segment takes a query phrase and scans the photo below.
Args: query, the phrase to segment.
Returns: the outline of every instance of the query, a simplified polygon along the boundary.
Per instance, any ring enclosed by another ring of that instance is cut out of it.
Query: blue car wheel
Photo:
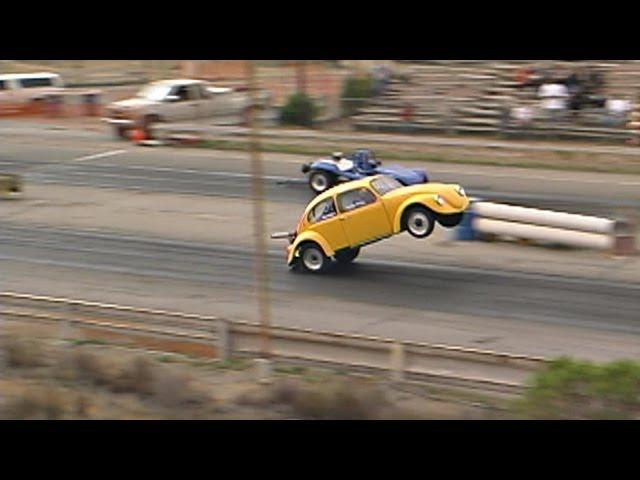
[[[321,193],[332,187],[334,183],[333,177],[329,174],[325,172],[316,170],[311,172],[309,176],[309,185],[312,190],[317,194]]]

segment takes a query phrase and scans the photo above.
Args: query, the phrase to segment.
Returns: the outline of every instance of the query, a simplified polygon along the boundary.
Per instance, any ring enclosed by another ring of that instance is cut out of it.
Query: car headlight
[[[467,196],[466,195],[466,193],[463,187],[459,186],[458,186],[456,190],[459,195],[463,197]]]
[[[445,204],[445,200],[439,195],[436,195],[435,198],[436,203],[437,203],[441,206],[443,206]]]

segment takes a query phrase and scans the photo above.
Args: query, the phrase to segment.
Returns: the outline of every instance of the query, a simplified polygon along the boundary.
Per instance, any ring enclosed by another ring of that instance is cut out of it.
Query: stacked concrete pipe
[[[476,198],[457,232],[457,240],[481,240],[490,237],[505,237],[591,249],[609,251],[617,255],[630,255],[636,253],[634,226],[629,221],[574,214],[481,201]]]

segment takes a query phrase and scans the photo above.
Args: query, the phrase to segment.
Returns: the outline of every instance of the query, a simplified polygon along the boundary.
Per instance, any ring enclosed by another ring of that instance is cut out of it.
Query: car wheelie
[[[312,273],[325,272],[332,262],[347,264],[353,261],[360,252],[361,247],[405,231],[416,238],[426,238],[431,235],[437,223],[446,228],[453,228],[461,222],[463,214],[469,205],[469,200],[462,186],[451,184],[430,183],[407,186],[388,176],[380,175],[340,185],[327,190],[309,203],[294,232],[272,234],[272,238],[286,238],[290,241],[287,250],[287,265]]]

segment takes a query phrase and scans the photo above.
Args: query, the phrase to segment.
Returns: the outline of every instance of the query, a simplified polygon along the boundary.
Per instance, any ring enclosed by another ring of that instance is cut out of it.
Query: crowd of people
[[[519,70],[516,75],[517,88],[523,93],[522,97],[535,99],[543,118],[549,121],[556,122],[578,119],[582,111],[588,110],[599,112],[603,123],[612,126],[618,126],[624,124],[632,107],[632,103],[626,99],[607,98],[605,94],[605,76],[599,69],[591,69],[583,67],[569,72],[561,72],[550,69],[527,67]],[[536,116],[534,107],[530,104],[517,106],[511,109],[510,116],[516,123],[523,125],[529,124]]]

